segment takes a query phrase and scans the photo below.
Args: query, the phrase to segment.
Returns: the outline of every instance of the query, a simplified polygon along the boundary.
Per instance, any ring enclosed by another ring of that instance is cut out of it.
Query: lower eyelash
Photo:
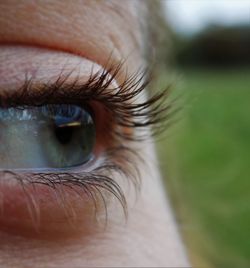
[[[108,215],[106,193],[112,194],[119,202],[123,210],[124,215],[127,217],[127,203],[125,195],[122,188],[119,185],[113,178],[117,175],[125,179],[129,179],[133,185],[137,194],[140,188],[140,173],[134,164],[135,157],[139,157],[136,152],[131,149],[121,146],[110,149],[107,153],[107,160],[102,165],[89,172],[77,172],[71,173],[67,172],[41,173],[20,173],[9,171],[11,170],[0,171],[0,176],[6,179],[14,181],[22,188],[28,200],[32,203],[29,208],[30,215],[34,222],[34,226],[39,224],[36,219],[39,219],[39,206],[37,203],[36,197],[27,189],[28,186],[39,187],[39,185],[45,186],[54,191],[55,196],[60,197],[59,203],[63,203],[65,200],[64,192],[59,191],[61,186],[67,187],[75,192],[76,195],[80,196],[84,193],[91,200],[95,210],[95,214],[97,214],[100,201],[105,209],[106,221],[107,223]],[[66,210],[64,214],[68,214]],[[114,161],[109,159],[115,159]]]

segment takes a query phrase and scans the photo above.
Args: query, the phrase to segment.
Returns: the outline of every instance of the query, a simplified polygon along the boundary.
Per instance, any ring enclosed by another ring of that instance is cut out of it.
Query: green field
[[[250,70],[215,70],[213,71],[184,71],[177,81],[177,87],[181,87],[184,102],[181,120],[167,131],[166,138],[160,143],[159,150],[161,166],[172,202],[176,212],[176,217],[180,225],[193,265],[197,267],[210,267],[231,268],[250,267],[250,74]]]

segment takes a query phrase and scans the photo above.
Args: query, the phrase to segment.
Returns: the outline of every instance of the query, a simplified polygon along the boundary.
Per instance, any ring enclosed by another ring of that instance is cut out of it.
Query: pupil
[[[71,140],[73,135],[73,129],[75,128],[71,127],[56,127],[55,130],[55,135],[57,139],[61,144],[65,145],[69,143],[70,143]]]

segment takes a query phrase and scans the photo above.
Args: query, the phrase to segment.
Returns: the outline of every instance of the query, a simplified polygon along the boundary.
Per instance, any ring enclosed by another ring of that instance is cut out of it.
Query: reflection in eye
[[[4,109],[0,109],[0,119],[1,137],[0,152],[2,160],[0,164],[0,168],[17,169],[57,168],[68,168],[85,164],[93,157],[93,149],[95,141],[95,128],[93,119],[89,112],[85,109],[75,105],[59,104],[57,105],[46,105],[39,107],[20,107]]]

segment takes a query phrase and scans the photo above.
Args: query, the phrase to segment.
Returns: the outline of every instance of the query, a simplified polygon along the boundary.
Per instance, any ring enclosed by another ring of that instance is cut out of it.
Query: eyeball
[[[76,167],[85,164],[93,158],[93,152],[96,138],[95,125],[92,114],[86,109],[77,105],[61,104],[51,105],[53,104],[39,107],[35,107],[0,109],[0,128],[2,128],[0,151],[2,160],[0,166],[3,169],[46,169],[54,168],[56,169]]]

